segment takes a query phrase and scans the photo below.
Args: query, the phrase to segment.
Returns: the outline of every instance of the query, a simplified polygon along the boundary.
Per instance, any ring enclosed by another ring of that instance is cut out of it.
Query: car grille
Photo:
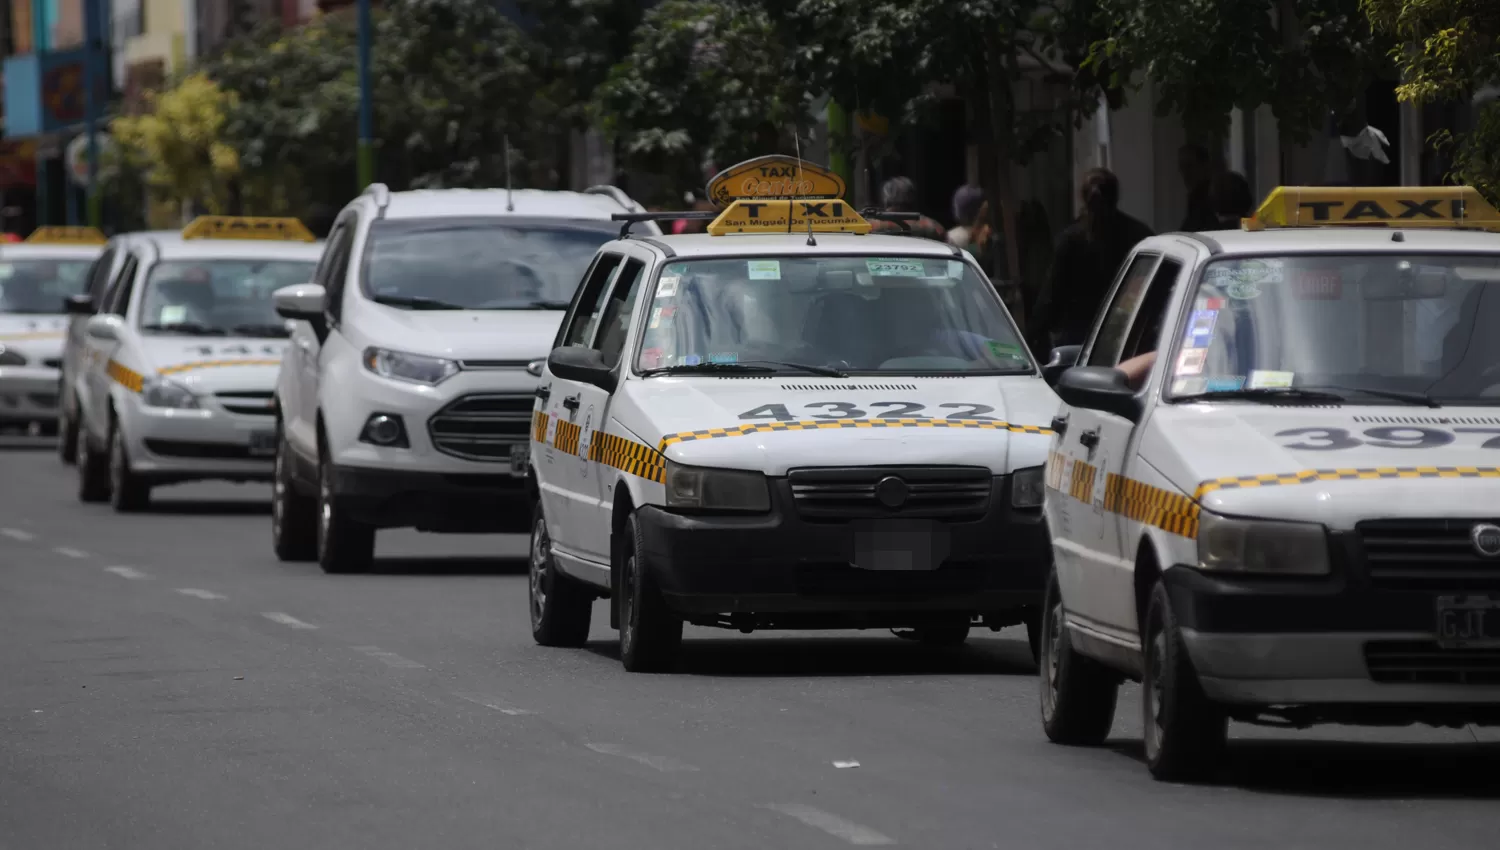
[[[216,398],[221,406],[230,412],[243,415],[271,416],[274,410],[273,392],[267,391],[230,391],[216,394]]]
[[[511,446],[530,442],[534,394],[478,394],[460,397],[431,417],[428,424],[429,435],[435,448],[443,453],[460,458],[483,461],[509,461]]]
[[[169,457],[226,460],[262,460],[251,454],[248,446],[232,444],[195,441],[148,439],[143,442],[148,452],[161,457]]]
[[[923,517],[966,522],[982,517],[988,508],[994,478],[988,469],[973,467],[852,467],[848,468],[819,468],[792,470],[788,476],[794,504],[799,515],[808,521],[838,521],[861,518],[900,517]],[[897,507],[888,507],[879,497],[879,482],[892,477],[898,479],[905,487],[905,500]]]
[[[32,405],[43,408],[53,408],[57,406],[58,402],[58,395],[55,393],[28,393],[27,398]]]
[[[1447,649],[1432,641],[1373,641],[1365,645],[1365,658],[1371,680],[1377,682],[1398,683],[1489,685],[1500,684],[1500,649]]]
[[[1470,531],[1479,520],[1422,519],[1392,519],[1360,522],[1356,527],[1362,545],[1367,572],[1372,588],[1395,590],[1468,591],[1500,590],[1500,559],[1483,558],[1475,550],[1470,540]]]

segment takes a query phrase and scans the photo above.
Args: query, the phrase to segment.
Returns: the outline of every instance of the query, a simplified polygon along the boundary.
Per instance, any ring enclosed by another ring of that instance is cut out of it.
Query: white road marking
[[[174,590],[180,594],[206,600],[223,600],[228,598],[226,596],[208,590],[193,588],[178,588]]]
[[[877,831],[816,808],[798,803],[785,803],[781,804],[769,804],[764,807],[793,818],[807,825],[824,831],[853,845],[862,846],[888,846],[896,843],[893,839]]]
[[[699,771],[697,767],[667,757],[632,751],[613,744],[593,743],[587,743],[586,747],[594,752],[629,759],[663,772],[692,772]]]
[[[532,715],[534,712],[513,707],[499,700],[493,698],[463,693],[455,693],[454,695],[465,700],[510,716]]]
[[[308,630],[317,629],[317,626],[300,620],[288,614],[281,612],[263,612],[262,616],[271,621],[295,629],[304,629]]]
[[[403,657],[397,654],[385,651],[375,646],[352,647],[356,651],[381,661],[391,667],[411,669],[426,667],[420,663]]]
[[[0,535],[19,541],[24,542],[30,541],[34,539],[34,534],[23,530],[10,528],[0,528]]]
[[[126,579],[137,580],[147,580],[151,578],[148,574],[128,566],[113,566],[105,568],[105,571]]]
[[[66,557],[78,559],[83,559],[89,557],[88,553],[80,550],[67,547],[55,547],[54,551]]]

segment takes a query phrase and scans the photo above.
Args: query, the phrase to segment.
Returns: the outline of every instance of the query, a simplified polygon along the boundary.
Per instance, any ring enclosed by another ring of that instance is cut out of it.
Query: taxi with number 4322
[[[130,241],[127,257],[104,292],[96,313],[86,320],[86,345],[78,383],[79,435],[76,457],[81,501],[111,501],[116,510],[133,511],[147,506],[153,486],[194,480],[269,481],[275,449],[273,392],[289,332],[288,323],[274,312],[273,291],[311,279],[322,249],[310,232],[296,219],[207,216],[194,220],[179,235],[151,235]]]
[[[1098,744],[1110,732],[1120,680],[1140,680],[1147,764],[1158,779],[1200,778],[1223,763],[1227,720],[1299,726],[1326,723],[1456,726],[1500,723],[1500,337],[1500,214],[1473,189],[1462,188],[1276,189],[1240,231],[1158,235],[1135,246],[1086,345],[1055,351],[1047,372],[1063,401],[1047,466],[1046,512],[1055,554],[1042,632],[1042,715],[1047,736],[1064,744]]]
[[[531,539],[531,623],[539,644],[577,646],[587,639],[593,600],[610,597],[624,665],[631,671],[670,670],[686,623],[732,629],[879,628],[941,646],[962,643],[975,623],[997,629],[1025,622],[1035,634],[1048,552],[1041,514],[1042,468],[1057,403],[994,289],[967,255],[948,245],[905,235],[870,235],[871,223],[846,202],[838,175],[791,158],[766,156],[716,176],[707,194],[723,205],[704,234],[636,238],[627,232],[633,223],[686,214],[625,214],[621,238],[600,248],[565,318],[537,389],[530,474],[537,501]]]

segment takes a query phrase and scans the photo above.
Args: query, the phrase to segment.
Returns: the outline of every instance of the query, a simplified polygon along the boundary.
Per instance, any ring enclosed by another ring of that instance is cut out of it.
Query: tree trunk
[[[1025,332],[1024,304],[1021,296],[1020,247],[1017,240],[1016,213],[1018,206],[1012,172],[1013,154],[1009,144],[1012,128],[1016,120],[1014,99],[1011,90],[1014,60],[1011,49],[994,32],[985,35],[985,67],[988,73],[987,85],[990,137],[993,147],[988,156],[981,156],[981,163],[990,159],[994,173],[994,193],[991,197],[998,199],[998,204],[992,203],[990,210],[992,228],[1003,235],[1003,278],[1005,282],[1001,292],[1021,328]]]

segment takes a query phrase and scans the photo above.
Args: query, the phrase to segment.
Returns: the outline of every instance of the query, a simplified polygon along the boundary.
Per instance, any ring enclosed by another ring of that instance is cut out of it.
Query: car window
[[[343,295],[346,285],[355,231],[355,227],[352,219],[347,219],[339,224],[316,272],[323,275],[321,281],[325,289],[327,309],[336,318],[342,315]]]
[[[605,365],[612,368],[619,363],[644,275],[645,263],[633,257],[626,262],[617,279],[601,317],[599,334],[594,347],[601,352],[602,359]]]
[[[106,297],[106,301],[101,310],[106,313],[123,317],[130,302],[133,291],[135,278],[139,265],[137,257],[132,254],[127,257],[115,279]]]
[[[308,281],[315,269],[312,261],[240,259],[162,260],[150,268],[137,318],[140,327],[146,332],[230,336],[284,337],[288,335],[287,322],[275,313],[271,294],[279,288]]]
[[[56,260],[36,258],[0,260],[0,313],[43,314],[59,314],[64,312],[63,302],[67,297],[85,293],[92,261],[86,260]]]
[[[1120,362],[1126,339],[1126,334],[1133,320],[1159,256],[1145,253],[1136,256],[1130,263],[1122,280],[1114,291],[1114,296],[1096,333],[1083,365],[1091,366],[1115,366]]]
[[[1183,268],[1182,263],[1170,258],[1163,258],[1152,276],[1151,281],[1126,337],[1125,344],[1120,355],[1120,361],[1155,351],[1160,342],[1163,324],[1172,304],[1172,296],[1177,279]]]
[[[91,298],[96,309],[97,308],[108,284],[111,271],[118,253],[116,248],[110,247],[96,260],[90,271],[87,291]]]
[[[623,260],[621,255],[607,253],[600,257],[583,283],[584,289],[568,322],[567,332],[563,338],[563,346],[586,345],[593,339],[593,332],[603,306],[602,302],[607,290],[607,284]]]
[[[989,283],[968,263],[946,258],[887,256],[822,256],[801,254],[788,256],[684,261],[667,264],[656,283],[637,365],[641,369],[741,361],[782,361],[868,374],[1014,374],[1031,372],[1032,364],[1008,315]]]

